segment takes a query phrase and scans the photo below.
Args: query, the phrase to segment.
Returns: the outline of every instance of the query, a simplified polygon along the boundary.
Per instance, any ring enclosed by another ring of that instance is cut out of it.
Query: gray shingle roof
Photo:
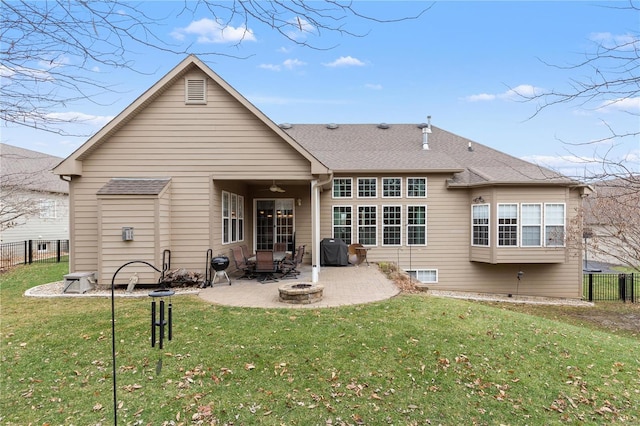
[[[423,130],[417,124],[391,124],[385,129],[379,128],[377,124],[341,124],[333,130],[322,124],[295,124],[283,127],[285,131],[323,163],[336,172],[360,172],[364,173],[410,171],[437,172],[443,171],[456,173],[450,184],[459,186],[490,184],[516,184],[529,183],[568,184],[576,182],[558,173],[538,166],[433,126],[428,137],[429,150],[422,150]]]
[[[19,186],[27,190],[57,193],[68,194],[68,183],[60,179],[60,177],[52,173],[52,169],[63,160],[62,158],[6,144],[0,144],[0,184],[3,186],[14,185]]]
[[[106,183],[103,187],[98,190],[97,195],[159,195],[170,181],[170,178],[155,178],[151,179],[141,178],[113,178]]]

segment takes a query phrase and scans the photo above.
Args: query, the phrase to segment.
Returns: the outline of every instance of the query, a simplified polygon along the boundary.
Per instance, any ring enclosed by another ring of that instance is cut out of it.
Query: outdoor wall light
[[[296,201],[297,206],[301,206],[302,205],[302,201],[301,198],[298,198]]]
[[[474,204],[475,203],[484,203],[485,201],[482,196],[479,196],[473,199]]]

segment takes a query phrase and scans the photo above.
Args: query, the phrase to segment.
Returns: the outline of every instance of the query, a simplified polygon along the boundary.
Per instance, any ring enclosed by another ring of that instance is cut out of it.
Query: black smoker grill
[[[211,269],[216,272],[211,285],[215,284],[217,277],[225,277],[229,285],[231,285],[231,281],[227,275],[226,270],[229,266],[229,258],[226,256],[219,255],[212,258],[211,261]]]

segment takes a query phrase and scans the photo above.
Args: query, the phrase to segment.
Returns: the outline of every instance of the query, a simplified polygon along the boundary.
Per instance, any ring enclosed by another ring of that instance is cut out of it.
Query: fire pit
[[[317,302],[321,300],[323,296],[323,286],[319,284],[299,283],[294,283],[292,284],[286,284],[279,287],[279,300],[284,303],[295,304],[309,304]]]

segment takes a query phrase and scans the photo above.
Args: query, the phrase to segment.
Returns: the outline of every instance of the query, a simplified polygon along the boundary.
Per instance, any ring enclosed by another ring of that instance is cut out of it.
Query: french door
[[[255,244],[256,250],[272,250],[274,243],[283,242],[287,244],[287,251],[293,251],[294,219],[294,199],[257,199],[255,207]]]

